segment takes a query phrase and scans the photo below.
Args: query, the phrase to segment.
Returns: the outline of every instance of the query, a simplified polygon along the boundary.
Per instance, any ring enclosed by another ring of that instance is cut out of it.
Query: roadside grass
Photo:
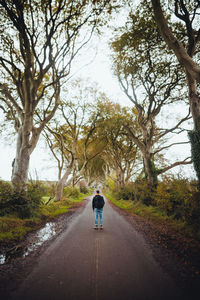
[[[105,193],[106,197],[114,204],[120,208],[143,217],[154,218],[162,219],[170,218],[166,216],[163,211],[156,207],[151,206],[147,206],[139,202],[135,202],[131,200],[116,200],[111,194],[107,193]]]
[[[29,219],[20,219],[13,215],[14,216],[8,216],[0,217],[0,241],[6,241],[4,242],[11,241],[19,241],[23,239],[26,234],[30,231],[35,230],[38,228],[40,222],[39,219],[35,218]]]
[[[59,215],[64,214],[68,212],[70,208],[75,207],[79,203],[83,201],[90,194],[82,194],[80,193],[78,197],[74,198],[63,199],[63,200],[58,202],[54,202],[53,199],[46,205],[50,197],[46,196],[42,197],[42,203],[36,217],[27,219],[21,219],[14,215],[8,215],[0,217],[0,242],[6,242],[4,243],[19,241],[23,240],[28,232],[36,230],[40,228],[46,221],[54,218]]]
[[[138,202],[130,200],[116,200],[113,195],[108,192],[105,193],[105,194],[108,200],[118,207],[130,213],[131,213],[135,214],[155,223],[166,225],[176,232],[181,234],[187,237],[192,238],[199,240],[200,240],[200,231],[196,231],[193,227],[182,221],[174,219],[173,216],[167,216],[164,211],[157,207],[151,206],[147,206],[138,201]]]
[[[82,194],[81,192],[77,198],[68,198],[58,202],[54,202],[51,200],[48,205],[45,204],[49,201],[49,197],[42,197],[42,199],[43,205],[42,205],[40,210],[40,214],[42,218],[46,217],[49,218],[53,218],[57,216],[68,212],[71,207],[83,201],[88,195],[89,194]]]

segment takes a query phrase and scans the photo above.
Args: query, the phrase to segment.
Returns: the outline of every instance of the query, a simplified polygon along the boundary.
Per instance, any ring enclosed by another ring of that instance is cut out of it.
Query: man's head
[[[98,195],[100,193],[98,189],[96,192]]]

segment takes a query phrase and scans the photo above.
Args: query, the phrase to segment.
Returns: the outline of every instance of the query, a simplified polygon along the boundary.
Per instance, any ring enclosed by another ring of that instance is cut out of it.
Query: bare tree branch
[[[191,159],[191,157],[187,157],[185,160],[176,162],[172,164],[171,165],[166,167],[167,168],[160,169],[158,172],[158,174],[161,174],[179,165],[183,165],[192,164],[192,160],[186,161],[189,159]]]

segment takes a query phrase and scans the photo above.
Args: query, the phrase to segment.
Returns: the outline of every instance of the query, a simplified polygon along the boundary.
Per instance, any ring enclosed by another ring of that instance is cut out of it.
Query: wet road
[[[15,291],[10,299],[49,300],[81,300],[85,299],[90,300],[131,300],[184,299],[184,297],[165,272],[164,272],[156,261],[149,246],[138,232],[121,216],[106,202],[104,210],[104,230],[102,231],[93,229],[94,218],[90,200],[82,213],[74,218],[65,232],[56,239],[52,243],[41,256],[30,275],[24,281],[17,291]]]

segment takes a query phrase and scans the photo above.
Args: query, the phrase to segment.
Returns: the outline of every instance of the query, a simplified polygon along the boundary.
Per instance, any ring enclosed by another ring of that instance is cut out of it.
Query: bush
[[[156,206],[160,207],[165,213],[165,214],[169,216],[170,215],[173,213],[173,207],[171,199],[171,196],[167,187],[169,186],[166,183],[162,182],[160,182],[157,187],[157,192],[155,196],[155,198]]]
[[[2,216],[8,213],[9,213],[9,205],[10,207],[9,201],[11,200],[13,192],[13,190],[10,184],[11,183],[6,182],[1,180],[0,183],[0,216]]]
[[[134,193],[133,189],[130,185],[126,185],[128,186],[125,186],[121,188],[115,192],[116,194],[117,201],[118,200],[134,200]]]
[[[194,224],[199,222],[200,225],[200,204],[198,200],[199,194],[197,191],[197,185],[190,182],[186,179],[180,178],[173,178],[169,179],[166,179],[162,182],[158,183],[157,192],[155,196],[156,204],[159,207],[163,209],[168,216],[172,216],[176,219],[179,219],[188,223],[189,224]]]
[[[63,193],[64,197],[71,198],[78,198],[80,195],[80,189],[77,187],[67,186],[66,188],[65,186]]]
[[[14,190],[10,183],[1,181],[0,184],[0,205],[1,211],[0,215],[2,216],[6,214],[16,214],[21,218],[29,218],[32,216],[36,215],[39,208],[40,207],[41,199],[44,193],[44,188],[42,184],[37,182],[33,183],[28,183],[26,191],[19,192],[19,191]]]
[[[85,194],[89,193],[89,189],[85,186],[80,186],[80,192],[84,194]]]
[[[116,190],[115,182],[110,178],[109,177],[106,181],[106,188],[108,188],[111,192],[115,192]]]
[[[43,182],[41,183],[43,191],[43,195],[49,196],[49,197],[51,196],[52,197],[54,196],[56,191],[56,187],[57,183],[55,182]]]
[[[144,204],[148,206],[149,205],[155,205],[155,199],[154,201],[155,194],[155,190],[149,187],[145,179],[136,180],[136,181],[134,185],[134,197],[136,201],[139,201]]]
[[[195,229],[199,230],[200,226],[200,192],[193,192],[192,195],[191,200],[190,198],[187,202],[186,200],[185,211],[185,221],[190,225],[194,225]]]
[[[138,180],[134,183],[130,183],[119,189],[116,186],[112,180],[107,180],[107,187],[111,192],[116,199],[119,200],[128,200],[139,201],[144,204],[147,205],[151,205],[155,204],[154,198],[155,190],[152,190],[148,185],[144,179],[139,179],[141,180]]]

